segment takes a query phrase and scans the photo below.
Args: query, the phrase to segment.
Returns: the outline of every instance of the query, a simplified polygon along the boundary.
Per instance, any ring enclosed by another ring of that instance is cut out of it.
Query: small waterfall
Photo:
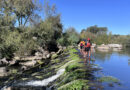
[[[62,75],[65,71],[65,67],[70,63],[74,61],[70,61],[68,62],[64,65],[61,67],[60,68],[57,72],[56,75],[54,75],[46,79],[42,80],[32,80],[28,82],[24,83],[20,83],[17,85],[24,86],[46,86],[51,82],[52,82],[58,78],[58,76],[59,78],[61,74]],[[10,90],[10,88],[11,87],[4,86],[1,90]],[[8,89],[8,88],[9,88],[9,89]]]
[[[65,69],[60,69],[57,73],[57,74],[50,77],[41,81],[31,81],[26,83],[25,85],[34,86],[46,86],[51,82],[55,80],[61,75],[64,73]]]

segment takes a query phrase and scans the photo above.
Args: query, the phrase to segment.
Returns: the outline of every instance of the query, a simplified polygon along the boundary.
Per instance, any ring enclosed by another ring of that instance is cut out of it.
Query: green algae
[[[58,56],[56,53],[52,55],[51,58],[52,59],[56,59]]]
[[[116,78],[111,76],[105,76],[98,79],[100,80],[98,81],[102,82],[106,82],[110,83],[114,82],[115,83],[119,83],[121,81]]]
[[[75,80],[73,81],[72,81],[58,88],[58,90],[88,90],[89,89],[88,80]]]

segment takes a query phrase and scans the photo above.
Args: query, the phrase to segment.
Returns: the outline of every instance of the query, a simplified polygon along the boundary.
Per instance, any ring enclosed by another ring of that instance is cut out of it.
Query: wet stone
[[[41,76],[35,76],[35,78],[40,79],[44,78]]]

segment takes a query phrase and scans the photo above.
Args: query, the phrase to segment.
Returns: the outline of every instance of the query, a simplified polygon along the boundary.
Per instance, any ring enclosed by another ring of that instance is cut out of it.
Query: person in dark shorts
[[[85,44],[84,49],[85,53],[84,57],[88,57],[88,54],[90,58],[91,56],[91,44],[92,46],[90,39],[91,38],[88,38],[86,43]]]
[[[82,41],[80,43],[80,52],[83,56],[84,54],[84,47],[85,43],[86,42]]]

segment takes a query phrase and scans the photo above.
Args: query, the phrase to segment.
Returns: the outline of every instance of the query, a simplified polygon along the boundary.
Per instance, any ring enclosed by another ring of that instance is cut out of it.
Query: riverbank
[[[118,80],[117,79],[113,79],[113,77],[107,77],[107,76],[102,78],[95,75],[95,72],[97,72],[102,69],[97,65],[95,64],[94,63],[95,60],[91,59],[90,63],[88,60],[86,64],[84,64],[84,59],[77,49],[67,48],[64,52],[54,58],[52,58],[50,63],[46,65],[43,63],[41,63],[41,65],[36,66],[31,69],[24,72],[23,73],[10,76],[7,80],[2,78],[0,80],[2,87],[5,86],[5,89],[3,90],[7,90],[7,88],[18,90],[24,87],[25,90],[34,90],[38,88],[40,88],[40,90],[52,89],[65,90],[67,89],[72,90],[74,89],[79,90],[87,90],[95,88],[102,89],[103,89],[103,87],[100,83],[105,81],[105,82],[109,81],[114,82],[113,80],[117,80],[116,82],[118,82]]]

